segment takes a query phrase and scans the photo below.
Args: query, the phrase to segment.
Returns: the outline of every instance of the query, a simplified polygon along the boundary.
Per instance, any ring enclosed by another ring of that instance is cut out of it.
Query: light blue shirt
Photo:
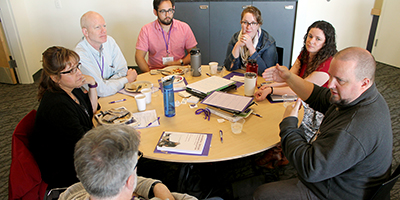
[[[116,93],[123,88],[126,83],[128,83],[128,79],[126,77],[128,68],[127,67],[127,63],[119,47],[115,41],[111,36],[107,36],[107,42],[102,44],[100,52],[91,46],[88,42],[85,37],[76,45],[75,51],[79,54],[80,58],[81,65],[81,71],[83,74],[92,76],[98,84],[97,91],[98,96],[103,97],[112,95]]]

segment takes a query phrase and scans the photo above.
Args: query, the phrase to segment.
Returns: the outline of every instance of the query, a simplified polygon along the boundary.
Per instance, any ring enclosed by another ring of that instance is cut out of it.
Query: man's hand
[[[137,76],[137,74],[136,70],[132,69],[128,69],[126,78],[127,78],[129,83],[130,83],[136,80]]]
[[[301,107],[300,106],[302,105],[302,101],[299,97],[296,102],[297,103],[294,103],[290,105],[288,105],[285,111],[283,118],[290,117],[290,116],[297,117],[298,117],[298,111],[299,111]]]
[[[265,80],[268,81],[272,81],[280,83],[285,81],[290,78],[291,74],[287,67],[283,66],[280,66],[278,63],[276,66],[268,68],[264,71],[262,75]]]

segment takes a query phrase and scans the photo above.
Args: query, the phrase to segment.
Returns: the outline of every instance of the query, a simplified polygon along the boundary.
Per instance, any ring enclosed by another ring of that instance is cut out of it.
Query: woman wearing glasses
[[[37,113],[35,123],[34,130],[29,140],[30,149],[39,166],[44,181],[49,184],[49,188],[62,187],[68,186],[78,181],[76,177],[73,161],[74,146],[79,139],[89,130],[93,127],[92,119],[93,115],[97,108],[97,101],[96,82],[91,76],[83,75],[79,69],[79,58],[78,54],[71,50],[61,47],[54,46],[47,49],[42,55],[42,63],[43,69],[39,85],[38,96],[40,103]],[[89,85],[89,91],[82,91],[82,85]]]
[[[248,60],[253,59],[257,59],[258,69],[258,74],[261,75],[264,71],[266,69],[273,66],[277,63],[278,59],[275,40],[268,32],[260,28],[262,24],[262,19],[260,10],[253,6],[249,6],[242,11],[241,16],[241,30],[233,35],[228,45],[226,57],[224,63],[227,70],[233,70],[241,68],[245,68]]]

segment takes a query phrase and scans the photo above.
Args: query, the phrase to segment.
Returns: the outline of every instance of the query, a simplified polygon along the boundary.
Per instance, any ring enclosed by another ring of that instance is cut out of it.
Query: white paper
[[[158,144],[157,145],[157,150],[163,151],[178,152],[182,153],[201,154],[205,145],[207,137],[207,135],[205,134],[183,133],[179,132],[164,132],[162,137]]]
[[[205,104],[221,108],[223,108],[236,111],[243,112],[244,110],[250,103],[253,99],[252,97],[249,97],[232,94],[216,91],[211,94],[202,101],[203,104]]]
[[[157,120],[158,117],[155,109],[151,110],[141,112],[133,113],[134,117],[138,120],[140,124],[134,128],[140,129],[158,126],[160,125],[159,120]],[[152,122],[153,123],[149,126],[147,126],[147,125]]]
[[[206,94],[208,93],[230,85],[231,84],[235,83],[236,82],[220,77],[216,76],[212,76],[212,77],[207,78],[197,82],[193,83],[187,85],[187,88],[191,88],[189,89],[200,92]]]

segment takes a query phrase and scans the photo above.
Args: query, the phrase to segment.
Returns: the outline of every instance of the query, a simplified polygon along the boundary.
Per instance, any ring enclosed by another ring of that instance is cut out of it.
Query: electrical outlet
[[[57,9],[61,9],[62,7],[61,0],[54,0],[55,6]]]

